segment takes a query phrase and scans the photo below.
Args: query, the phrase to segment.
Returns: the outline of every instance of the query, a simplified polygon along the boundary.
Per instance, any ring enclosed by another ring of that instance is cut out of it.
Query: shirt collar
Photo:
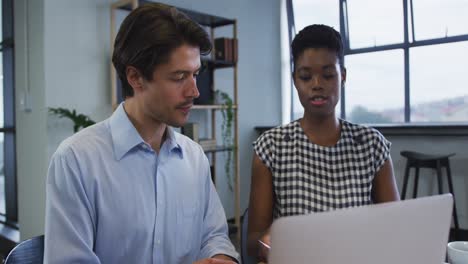
[[[134,126],[131,122],[124,108],[124,102],[122,102],[114,112],[110,118],[110,132],[111,132],[114,149],[114,154],[116,159],[119,160],[127,153],[135,147],[142,144],[146,144]],[[181,158],[183,157],[181,145],[178,142],[177,138],[173,129],[168,126],[166,130],[166,143],[169,144],[169,150],[178,152]]]
[[[110,128],[114,149],[114,154],[116,159],[119,160],[129,151],[139,144],[144,143],[144,141],[134,126],[131,122],[126,113],[124,107],[124,103],[121,103],[118,107],[114,112],[110,118]]]
[[[180,157],[183,158],[183,153],[181,145],[179,141],[180,139],[178,141],[176,134],[172,128],[172,127],[167,126],[166,131],[166,141],[168,145],[168,149],[171,151],[173,151],[179,153]]]

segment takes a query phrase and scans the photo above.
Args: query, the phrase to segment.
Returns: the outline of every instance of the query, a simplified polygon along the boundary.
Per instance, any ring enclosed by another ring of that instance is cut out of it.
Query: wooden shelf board
[[[221,146],[216,146],[215,148],[211,148],[207,150],[204,150],[205,153],[218,152],[225,151],[229,151],[233,150],[233,147]]]
[[[197,110],[197,109],[200,110],[200,109],[217,110],[225,109],[228,107],[224,105],[193,105],[192,109]],[[237,109],[237,105],[233,105],[232,107],[233,109]]]
[[[202,57],[204,58],[201,58],[202,63],[204,63],[208,64],[208,67],[211,67],[215,69],[226,68],[232,68],[236,66],[237,65],[236,62],[221,60],[214,60],[210,58]]]

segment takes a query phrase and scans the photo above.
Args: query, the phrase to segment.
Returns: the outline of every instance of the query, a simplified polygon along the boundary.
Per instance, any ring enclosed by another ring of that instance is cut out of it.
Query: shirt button
[[[159,241],[158,239],[157,244],[160,244],[160,240]]]

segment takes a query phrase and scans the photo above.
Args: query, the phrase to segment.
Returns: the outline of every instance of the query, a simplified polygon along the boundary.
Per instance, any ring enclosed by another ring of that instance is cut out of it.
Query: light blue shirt
[[[168,128],[166,138],[158,154],[143,140],[129,119],[121,103],[110,118],[83,130],[63,142],[52,157],[48,173],[47,184],[45,241],[44,263],[52,264],[59,263],[159,263],[163,264],[180,263],[188,263],[219,254],[223,254],[239,258],[227,235],[228,228],[223,208],[210,177],[209,163],[201,147],[186,137]]]

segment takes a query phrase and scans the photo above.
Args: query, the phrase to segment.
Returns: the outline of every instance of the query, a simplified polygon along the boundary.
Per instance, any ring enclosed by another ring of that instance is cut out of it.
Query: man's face
[[[151,81],[143,80],[142,85],[142,90],[134,93],[136,98],[142,106],[143,114],[158,123],[162,123],[176,127],[180,127],[187,121],[190,110],[193,104],[193,100],[199,96],[199,92],[196,85],[196,77],[200,69],[200,48],[184,44],[176,49],[170,54],[168,63],[157,65],[153,73],[153,78]]]
[[[334,115],[336,105],[339,100],[341,86],[346,77],[346,73],[340,69],[336,53],[325,48],[308,48],[299,56],[296,62],[296,69],[294,73],[294,81],[299,97],[300,101],[304,108],[306,114],[312,116],[327,116]]]

